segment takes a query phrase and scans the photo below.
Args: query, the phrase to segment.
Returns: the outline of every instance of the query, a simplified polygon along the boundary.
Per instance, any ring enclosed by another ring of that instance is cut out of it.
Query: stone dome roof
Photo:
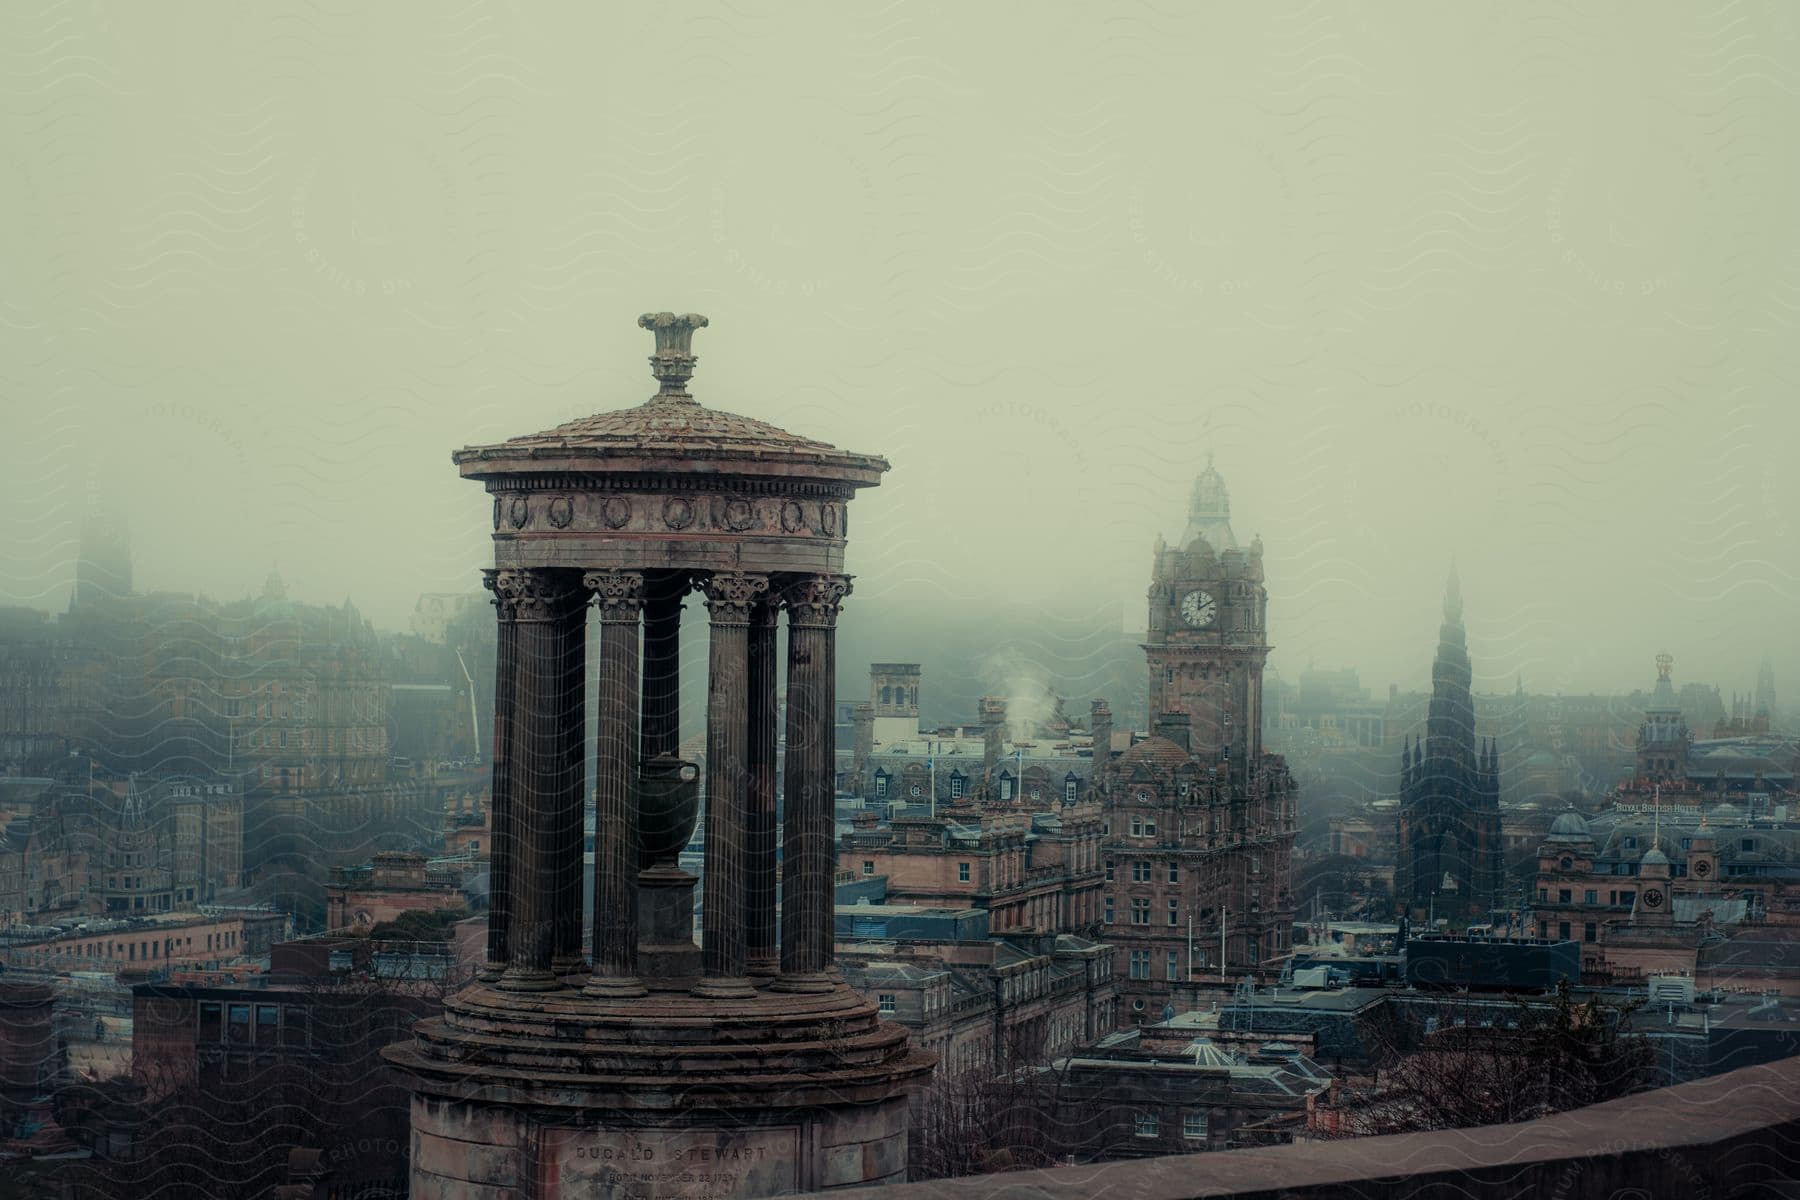
[[[1123,766],[1134,766],[1141,763],[1168,770],[1187,765],[1192,761],[1192,755],[1178,744],[1164,737],[1152,735],[1121,754],[1116,761]]]
[[[1572,841],[1591,840],[1591,830],[1583,817],[1572,808],[1558,815],[1550,827],[1548,836],[1551,841]]]
[[[1640,865],[1668,865],[1669,860],[1658,846],[1653,845],[1650,849],[1645,852],[1640,861]]]
[[[754,476],[802,474],[856,486],[874,485],[889,464],[879,456],[859,454],[791,433],[769,423],[703,405],[686,391],[697,361],[691,347],[692,334],[709,323],[699,314],[653,313],[639,318],[640,326],[655,333],[658,351],[649,359],[660,390],[643,404],[581,417],[545,430],[487,445],[469,446],[451,455],[466,476],[477,478],[519,474],[535,475],[562,470],[609,473],[660,472],[675,469],[688,474],[702,461],[710,472]]]
[[[1709,823],[1716,824],[1742,821],[1746,815],[1743,809],[1729,802],[1720,804],[1706,814]]]
[[[562,450],[614,446],[637,448],[664,448],[679,451],[707,449],[747,452],[835,451],[831,444],[798,436],[759,420],[705,406],[690,397],[658,394],[640,406],[603,412],[573,420],[544,431],[509,439],[503,444],[510,447],[549,446]]]

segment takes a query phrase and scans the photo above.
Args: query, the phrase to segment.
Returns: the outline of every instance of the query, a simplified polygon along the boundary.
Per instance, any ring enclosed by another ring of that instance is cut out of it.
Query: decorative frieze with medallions
[[[550,494],[519,492],[496,493],[494,504],[494,530],[503,536],[518,533],[642,535],[695,534],[745,534],[783,538],[843,540],[847,532],[847,514],[841,501],[813,496],[787,496],[722,493],[654,493],[646,495],[615,492],[574,491]]]

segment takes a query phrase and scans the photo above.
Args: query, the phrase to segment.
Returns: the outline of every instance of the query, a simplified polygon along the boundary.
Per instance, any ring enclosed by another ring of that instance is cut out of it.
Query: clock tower
[[[1188,715],[1192,750],[1197,755],[1230,762],[1234,773],[1256,761],[1262,750],[1263,669],[1270,649],[1266,635],[1266,606],[1260,538],[1246,549],[1239,546],[1230,525],[1229,499],[1224,480],[1210,462],[1192,486],[1187,524],[1178,547],[1158,540],[1148,596],[1147,679],[1149,716],[1178,712]]]

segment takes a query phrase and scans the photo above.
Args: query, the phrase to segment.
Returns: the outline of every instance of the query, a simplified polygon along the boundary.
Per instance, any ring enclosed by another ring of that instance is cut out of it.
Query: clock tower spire
[[[1148,597],[1147,643],[1148,720],[1153,724],[1164,713],[1187,714],[1193,752],[1229,764],[1230,773],[1240,776],[1262,753],[1262,689],[1264,665],[1270,649],[1266,639],[1266,607],[1260,538],[1242,549],[1231,528],[1229,496],[1225,482],[1210,460],[1192,487],[1186,527],[1178,547],[1158,541]]]

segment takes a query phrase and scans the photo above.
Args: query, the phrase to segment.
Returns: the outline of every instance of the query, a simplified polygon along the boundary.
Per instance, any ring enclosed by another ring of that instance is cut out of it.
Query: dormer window
[[[878,769],[874,776],[874,791],[876,799],[883,799],[887,798],[890,775],[883,769]]]
[[[958,770],[952,773],[950,780],[950,797],[955,800],[964,797],[965,781],[965,776]]]

